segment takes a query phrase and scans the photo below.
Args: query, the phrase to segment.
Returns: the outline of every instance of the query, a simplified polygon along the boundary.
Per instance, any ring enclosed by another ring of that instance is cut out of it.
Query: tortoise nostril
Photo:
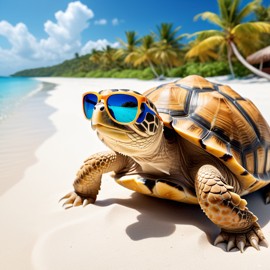
[[[104,105],[98,104],[95,106],[94,105],[94,110],[104,111],[105,107]]]

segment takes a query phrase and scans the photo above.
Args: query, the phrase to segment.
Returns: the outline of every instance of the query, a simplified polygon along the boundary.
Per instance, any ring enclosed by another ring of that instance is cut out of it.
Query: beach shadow
[[[211,223],[204,214],[198,205],[193,205],[175,202],[142,195],[137,193],[133,193],[131,198],[127,199],[118,199],[114,198],[96,202],[95,205],[105,207],[114,204],[118,204],[136,210],[141,213],[137,217],[137,221],[126,228],[126,233],[132,240],[137,241],[154,237],[165,237],[174,233],[177,224],[183,224],[196,226],[207,234],[207,237],[212,237],[212,234],[219,232],[215,225]]]
[[[53,135],[56,130],[53,124],[48,117],[57,110],[44,102],[49,96],[51,91],[55,88],[56,84],[42,82],[42,89],[38,92],[22,101],[22,103],[17,106],[13,113],[2,122],[0,124],[0,173],[1,177],[0,196],[21,180],[26,169],[37,161],[35,154],[35,152],[42,143],[51,136]]]
[[[198,205],[194,205],[186,204],[145,196],[137,193],[133,193],[131,198],[127,199],[119,199],[115,198],[99,201],[94,204],[100,207],[105,207],[114,204],[118,204],[136,210],[141,213],[137,216],[137,221],[126,228],[127,235],[134,241],[138,241],[149,238],[154,238],[165,237],[171,235],[175,232],[177,224],[182,224],[195,226],[205,233],[209,242],[213,245],[215,239],[219,232],[219,228],[210,221],[203,212]],[[265,205],[262,195],[263,191],[258,192],[244,197],[248,202],[248,207],[258,218],[262,229],[269,221],[270,213],[269,215],[270,205]],[[219,245],[219,247],[225,251],[225,245]],[[270,238],[267,234],[266,238]]]

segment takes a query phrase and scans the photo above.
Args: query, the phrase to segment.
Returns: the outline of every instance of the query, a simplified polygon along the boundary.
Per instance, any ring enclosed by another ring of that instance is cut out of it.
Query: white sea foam
[[[37,80],[26,78],[1,77],[0,80],[0,123],[6,118],[13,114],[17,107],[31,97],[43,89],[43,85]]]

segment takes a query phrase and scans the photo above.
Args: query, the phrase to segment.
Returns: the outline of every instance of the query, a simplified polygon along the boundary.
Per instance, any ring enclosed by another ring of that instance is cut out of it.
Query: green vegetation
[[[125,32],[126,41],[119,39],[121,47],[117,49],[112,48],[108,46],[102,50],[93,50],[90,54],[82,56],[76,53],[73,59],[65,61],[61,64],[50,67],[40,68],[17,72],[14,76],[36,76],[87,77],[100,78],[98,77],[119,78],[132,78],[147,79],[168,77],[182,77],[192,74],[196,74],[204,76],[211,76],[226,75],[230,73],[234,76],[245,76],[251,71],[261,76],[257,70],[251,67],[242,56],[246,57],[257,50],[270,44],[270,7],[263,7],[260,0],[253,0],[240,9],[240,0],[216,0],[219,7],[219,14],[212,13],[207,11],[195,16],[196,19],[200,18],[208,21],[216,25],[219,29],[202,31],[190,35],[184,34],[178,34],[182,27],[175,27],[169,23],[163,23],[157,26],[156,31],[141,37],[134,31]],[[191,41],[185,45],[181,43],[182,39],[189,36]],[[255,20],[251,21],[246,21],[253,13]],[[256,40],[256,42],[249,42],[252,40]]]
[[[255,0],[249,3],[240,10],[240,0],[218,0],[219,11],[219,15],[208,11],[197,15],[196,19],[200,18],[206,20],[219,27],[222,30],[207,30],[193,34],[197,36],[197,40],[192,45],[186,56],[188,58],[192,58],[196,57],[203,61],[210,59],[214,59],[218,58],[218,55],[226,53],[231,73],[234,76],[232,61],[233,54],[249,69],[249,65],[246,61],[242,62],[238,56],[240,53],[245,57],[251,54],[265,45],[262,38],[262,34],[270,34],[270,23],[258,21],[254,22],[244,22],[245,18],[257,10],[261,0]],[[252,40],[256,40],[256,42],[251,42],[251,36]]]
[[[216,61],[214,62],[199,63],[195,62],[189,62],[179,67],[171,69],[169,73],[168,74],[169,77],[184,77],[189,75],[196,74],[204,77],[208,77],[225,75],[229,74],[230,71],[228,63],[224,61]],[[251,72],[238,62],[236,62],[235,65],[235,73],[237,77],[241,77],[246,76]]]
[[[89,55],[86,55],[79,57],[75,55],[75,58],[71,60],[67,60],[62,63],[61,64],[50,67],[45,67],[33,69],[26,70],[15,73],[13,76],[23,76],[28,77],[26,76],[37,77],[61,77],[59,76],[68,77],[81,77],[80,74],[86,74],[86,72],[95,68],[95,64],[94,64],[90,61],[89,60]]]

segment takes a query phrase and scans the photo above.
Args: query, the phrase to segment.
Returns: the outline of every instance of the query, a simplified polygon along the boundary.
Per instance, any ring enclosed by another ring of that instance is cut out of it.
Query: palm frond
[[[233,39],[237,47],[244,56],[247,56],[257,50],[263,47],[264,43],[263,44],[263,39],[261,39],[261,34],[265,33],[270,34],[270,25],[269,23],[261,22],[249,22],[251,23],[246,23],[237,25],[232,31],[233,36],[234,38]],[[251,42],[252,40],[257,41],[255,42]]]
[[[119,59],[125,56],[126,54],[126,50],[122,48],[120,48],[116,51],[115,55],[116,59]]]
[[[197,32],[194,33],[186,36],[189,38],[192,38],[196,36],[196,40],[198,41],[201,41],[209,37],[214,36],[224,36],[224,33],[222,31],[216,30],[206,30]]]
[[[230,25],[234,25],[238,23],[237,21],[236,23],[236,17],[238,16],[237,13],[238,15],[238,10],[240,2],[239,0],[235,0],[231,2],[229,12],[229,19]]]
[[[122,47],[126,47],[127,46],[126,42],[119,38],[117,38],[118,41]]]
[[[149,35],[145,35],[145,36],[141,38],[141,46],[146,49],[148,49],[152,47],[155,41],[154,40],[154,36],[150,34]]]
[[[206,12],[201,13],[195,16],[194,19],[194,20],[198,20],[200,17],[203,21],[204,20],[210,21],[209,22],[219,26],[222,27],[222,23],[220,17],[216,14],[215,13],[206,11]]]
[[[185,36],[183,35],[176,36],[179,31],[182,28],[179,26],[173,29],[173,24],[171,23],[161,23],[161,26],[157,25],[157,32],[156,34],[154,33],[155,36],[158,41],[162,41],[164,40],[169,44],[176,48],[178,48],[182,45],[178,42]]]
[[[129,53],[125,58],[124,61],[126,64],[130,64],[134,63],[134,62],[137,57],[136,53],[135,52],[131,52],[133,53]]]
[[[239,23],[241,23],[245,17],[246,17],[256,10],[260,5],[262,1],[260,0],[255,0],[249,3],[240,11],[239,12],[236,18],[236,22]]]
[[[188,59],[191,58],[198,57],[200,60],[205,61],[205,59],[214,58],[212,57],[217,58],[217,54],[216,54],[215,50],[225,42],[225,40],[223,36],[212,36],[196,44],[188,51],[185,57]]]
[[[235,38],[234,42],[239,50],[243,56],[247,57],[247,56],[264,47],[265,47],[265,45],[263,41],[259,37],[252,37],[257,40],[259,41],[255,42],[250,42],[250,37],[246,36],[246,37],[239,39]]]
[[[127,44],[130,46],[135,46],[139,44],[139,41],[140,43],[138,36],[137,38],[137,33],[134,31],[127,31],[126,33],[125,31],[127,42]]]
[[[181,28],[181,26],[177,26],[172,32],[171,35],[173,35],[173,36],[177,34],[177,32],[179,32]],[[171,25],[171,27],[172,27],[172,26]]]
[[[229,17],[228,13],[230,8],[228,6],[229,2],[225,0],[218,0],[219,11],[221,16],[220,15],[221,19],[220,20],[224,22],[228,22],[229,21]],[[223,22],[222,25],[221,27],[223,27]]]
[[[255,12],[256,21],[259,21],[270,22],[270,5],[267,7],[265,7],[260,5],[255,9],[254,14]]]
[[[270,23],[264,22],[247,22],[249,23],[245,23],[239,24],[233,28],[231,32],[234,36],[241,35],[246,35],[250,36],[251,40],[255,38],[252,37],[252,35],[256,34],[269,33],[270,35]]]

